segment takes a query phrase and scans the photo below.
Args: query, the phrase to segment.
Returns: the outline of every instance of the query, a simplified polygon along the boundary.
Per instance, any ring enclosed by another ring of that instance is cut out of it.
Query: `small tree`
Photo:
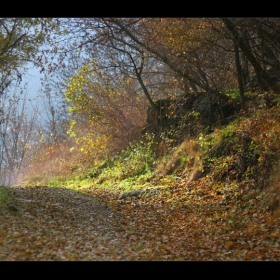
[[[13,95],[7,94],[7,93],[1,96],[1,106],[2,118],[0,126],[0,184],[5,185],[14,183],[23,169],[24,162],[26,158],[26,155],[30,147],[34,142],[34,134],[38,113],[38,104],[33,105],[29,104],[28,97],[26,91],[23,95],[14,91]]]
[[[123,81],[111,78],[110,73],[101,75],[93,63],[90,65],[85,65],[75,77],[70,78],[67,91],[65,93],[66,98],[71,106],[69,109],[72,120],[71,127],[68,133],[75,138],[79,149],[90,157],[94,155],[108,156],[119,151],[128,145],[132,141],[139,139],[146,120],[146,104],[142,98],[134,94],[135,84],[131,80]]]

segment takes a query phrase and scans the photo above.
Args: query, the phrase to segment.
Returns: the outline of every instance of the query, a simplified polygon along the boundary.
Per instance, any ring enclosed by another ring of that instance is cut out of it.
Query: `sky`
[[[22,93],[25,95],[26,94],[28,99],[30,99],[30,101],[34,101],[38,100],[38,93],[41,92],[41,83],[40,78],[44,75],[40,74],[39,69],[37,69],[30,65],[28,68],[27,72],[23,75],[22,76],[22,80],[20,86],[19,86],[15,88],[11,87],[10,90],[10,94],[12,94],[15,92],[19,93],[21,88],[22,89],[23,89]],[[3,99],[1,99],[1,93],[0,95],[0,102],[1,106],[7,101],[5,101],[7,97],[3,96]]]
[[[41,87],[41,83],[40,78],[44,76],[41,73],[40,75],[39,69],[32,67],[30,67],[26,74],[24,76],[22,80],[22,84],[28,83],[27,84],[27,92],[30,97],[36,97],[40,91]]]

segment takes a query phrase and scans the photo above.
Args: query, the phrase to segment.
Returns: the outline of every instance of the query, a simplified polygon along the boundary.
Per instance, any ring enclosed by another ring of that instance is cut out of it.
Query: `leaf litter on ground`
[[[0,260],[5,261],[17,260],[48,261],[151,261],[280,261],[280,213],[267,211],[259,205],[257,200],[258,192],[254,191],[241,199],[235,192],[226,194],[214,193],[210,183],[204,178],[190,184],[183,180],[171,183],[168,187],[148,196],[130,197],[121,200],[116,192],[105,192],[93,186],[76,192],[65,188],[33,187],[8,187],[12,198],[9,204],[14,206],[18,211],[14,211],[7,207],[0,210]]]

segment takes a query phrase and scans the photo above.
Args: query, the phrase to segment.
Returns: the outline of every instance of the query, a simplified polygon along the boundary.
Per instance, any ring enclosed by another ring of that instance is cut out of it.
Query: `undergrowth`
[[[0,186],[0,209],[5,205],[6,205],[8,197],[8,194],[6,188],[2,186]]]

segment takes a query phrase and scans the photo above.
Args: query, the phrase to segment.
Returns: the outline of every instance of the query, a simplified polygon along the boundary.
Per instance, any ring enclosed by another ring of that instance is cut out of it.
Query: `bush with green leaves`
[[[153,148],[154,140],[154,136],[146,134],[142,140],[135,142],[131,142],[126,149],[123,150],[115,156],[107,167],[102,170],[98,177],[100,181],[101,180],[115,179],[120,180],[137,177],[153,171],[156,161],[156,154]]]
[[[154,136],[147,133],[143,139],[137,142],[133,142],[129,144],[127,148],[120,153],[114,160],[114,168],[118,168],[120,170],[124,177],[132,177],[141,175],[146,173],[150,171],[154,168],[156,156],[153,148],[154,140]]]

